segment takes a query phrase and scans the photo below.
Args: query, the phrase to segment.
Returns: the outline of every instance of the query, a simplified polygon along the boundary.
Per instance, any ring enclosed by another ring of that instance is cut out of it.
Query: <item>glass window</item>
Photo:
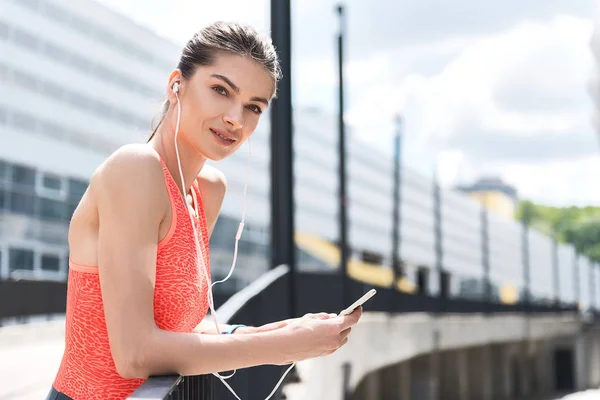
[[[0,182],[8,181],[8,172],[9,168],[8,164],[4,161],[0,160]]]
[[[0,63],[0,82],[9,82],[10,72],[8,68],[8,67]]]
[[[69,93],[68,94],[70,103],[77,107],[81,108],[82,109],[87,109],[89,105],[89,100],[85,97],[76,92],[71,92]]]
[[[73,179],[69,179],[68,190],[68,197],[69,203],[74,204],[78,203],[87,189],[89,183],[79,180]]]
[[[18,248],[9,248],[9,271],[20,270],[28,270],[33,271],[34,267],[34,254],[33,250],[24,249]]]
[[[35,169],[28,167],[20,165],[12,165],[12,183],[21,186],[35,188],[36,173]]]
[[[41,128],[44,133],[50,136],[57,138],[62,138],[64,135],[64,130],[59,126],[49,122],[44,122],[41,124]]]
[[[0,108],[0,125],[5,125],[7,121],[8,117],[6,109]]]
[[[58,272],[60,269],[60,259],[57,255],[47,254],[42,254],[41,259],[41,266],[42,270],[49,271],[53,271]]]
[[[72,27],[84,34],[89,35],[92,31],[92,29],[90,23],[74,16],[71,17],[70,26]]]
[[[36,120],[25,114],[19,113],[13,113],[11,120],[11,125],[19,129],[30,131],[36,131]]]
[[[20,86],[31,90],[37,90],[37,80],[25,73],[23,73],[19,71],[14,71],[13,69],[13,73],[12,75],[15,83]]]
[[[126,112],[118,111],[120,110],[115,110],[116,117],[121,121],[128,124],[133,124],[135,121],[135,117],[134,117],[130,114]]]
[[[44,53],[52,58],[63,61],[63,60],[67,60],[69,58],[69,54],[60,48],[50,43],[46,42],[45,41],[43,48]]]
[[[7,209],[8,205],[7,197],[6,192],[2,189],[0,187],[0,210],[2,210]]]
[[[89,61],[84,58],[79,56],[75,54],[71,54],[70,59],[69,59],[71,64],[76,67],[84,71],[88,71],[91,67],[91,65]]]
[[[103,117],[111,117],[113,114],[113,109],[109,106],[101,102],[95,102],[94,105],[95,110],[97,114]]]
[[[41,85],[42,87],[42,91],[46,94],[60,100],[61,99],[65,96],[65,94],[64,89],[50,82],[45,82]]]
[[[11,193],[10,200],[10,209],[14,212],[32,216],[35,215],[35,195],[27,195],[19,193]]]
[[[35,10],[37,10],[39,6],[39,0],[20,0],[19,3],[29,7]]]
[[[120,80],[113,72],[106,68],[101,65],[95,64],[93,70],[94,68],[94,73],[100,77],[108,81],[117,82],[121,81]]]
[[[3,22],[1,20],[0,23],[0,38],[7,39],[9,38],[9,26]]]
[[[97,38],[112,46],[118,47],[120,42],[119,41],[113,34],[107,31],[100,28],[96,28],[98,29],[95,29],[94,34]]]
[[[62,220],[66,219],[66,204],[63,202],[49,199],[45,198],[39,198],[40,206],[40,217],[43,219],[58,220]]]
[[[62,188],[62,181],[60,177],[58,176],[45,173],[43,176],[42,181],[42,186],[46,189],[55,190],[60,191]]]
[[[36,50],[39,46],[39,42],[37,38],[26,32],[19,29],[15,29],[12,36],[13,40],[17,43],[25,47]]]
[[[44,14],[52,18],[57,21],[65,24],[68,26],[70,26],[71,19],[69,14],[65,12],[61,9],[46,2],[44,5]]]

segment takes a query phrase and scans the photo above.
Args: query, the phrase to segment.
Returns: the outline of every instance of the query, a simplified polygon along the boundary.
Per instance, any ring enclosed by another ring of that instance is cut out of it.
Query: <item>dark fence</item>
[[[59,314],[65,312],[66,302],[67,282],[23,280],[0,280],[0,325],[3,318],[17,318],[41,315]]]

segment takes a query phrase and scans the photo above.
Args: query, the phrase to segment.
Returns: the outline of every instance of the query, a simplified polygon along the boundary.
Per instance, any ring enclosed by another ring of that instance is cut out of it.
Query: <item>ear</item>
[[[167,94],[168,101],[172,104],[177,104],[177,97],[174,90],[177,89],[178,94],[181,95],[183,87],[183,78],[180,69],[175,69],[170,75],[168,83]]]

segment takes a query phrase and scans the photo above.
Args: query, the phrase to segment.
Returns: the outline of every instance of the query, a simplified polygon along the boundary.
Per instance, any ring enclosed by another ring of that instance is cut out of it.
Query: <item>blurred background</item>
[[[234,237],[241,216],[244,179],[249,176],[246,224],[234,277],[215,288],[218,306],[285,263],[292,290],[269,298],[288,307],[270,314],[268,306],[258,320],[239,309],[234,315],[255,325],[260,320],[339,307],[373,286],[381,291],[367,311],[398,317],[424,315],[438,322],[425,334],[440,339],[429,348],[384,360],[375,352],[370,362],[341,357],[335,364],[306,363],[288,384],[287,398],[333,398],[316,371],[336,369],[345,398],[362,399],[542,399],[600,386],[600,336],[595,331],[600,305],[600,129],[597,111],[600,106],[600,39],[597,35],[599,5],[593,1],[511,0],[500,2],[423,0],[418,2],[382,0],[336,2],[329,0],[203,2],[187,0],[0,0],[0,399],[45,397],[60,360],[69,249],[67,241],[68,223],[94,171],[110,153],[126,143],[145,142],[158,115],[170,72],[176,67],[182,47],[195,31],[215,20],[246,22],[272,35],[289,68],[289,96],[283,95],[281,106],[266,113],[253,137],[250,161],[246,147],[230,159],[213,164],[227,175],[228,191],[210,244],[213,280],[225,278],[231,264]],[[444,342],[446,315],[460,316],[470,332],[507,328],[514,336],[469,338],[463,343]],[[286,237],[280,222],[272,224],[275,194],[293,196],[293,206],[282,211],[293,230],[294,249],[280,254],[273,236]],[[441,377],[440,370],[486,370],[496,354],[508,363],[502,374],[489,372],[489,380]],[[278,157],[272,134],[290,138],[293,165]],[[276,131],[277,113],[291,106],[292,131]],[[399,319],[398,332],[385,340],[403,344],[412,323]],[[287,8],[290,16],[282,31],[274,31],[274,11]],[[289,185],[273,179],[273,168],[293,167]],[[272,371],[260,372],[261,393],[269,393]],[[368,338],[376,328],[366,319],[364,333]],[[276,35],[291,31],[289,47]],[[529,358],[519,365],[523,342]],[[353,351],[376,351],[364,344]],[[317,290],[314,282],[332,282]],[[346,172],[340,177],[340,155]],[[340,78],[344,102],[340,108]],[[343,5],[343,19],[335,10]]]

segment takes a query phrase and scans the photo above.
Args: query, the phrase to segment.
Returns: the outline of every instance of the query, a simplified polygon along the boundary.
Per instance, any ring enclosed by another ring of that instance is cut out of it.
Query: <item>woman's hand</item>
[[[359,307],[351,314],[344,316],[336,316],[333,314],[308,314],[301,318],[290,320],[282,329],[288,339],[285,350],[285,360],[282,364],[288,364],[306,359],[329,355],[336,351],[347,343],[349,334],[353,326],[358,322],[362,315],[362,307]]]

